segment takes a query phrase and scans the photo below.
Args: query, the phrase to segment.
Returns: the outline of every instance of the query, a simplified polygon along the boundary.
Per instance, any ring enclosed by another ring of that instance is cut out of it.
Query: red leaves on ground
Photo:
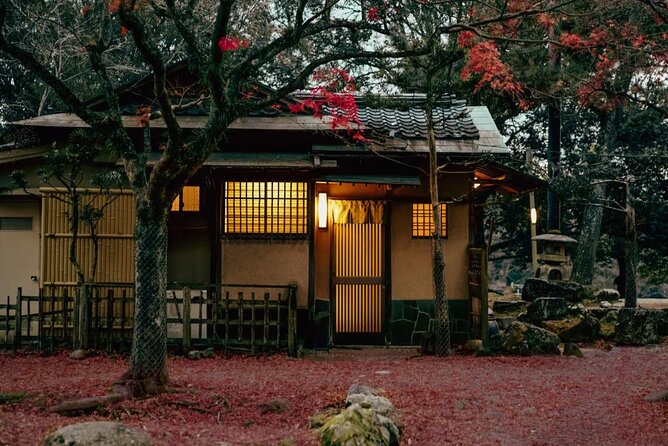
[[[121,26],[120,32],[120,36],[126,36],[128,32],[128,30],[125,26]]]
[[[19,403],[0,406],[0,442],[19,446],[35,444],[49,432],[69,423],[97,420],[115,420],[148,431],[156,446],[177,444],[204,445],[227,443],[233,446],[275,444],[290,436],[297,445],[318,445],[308,426],[308,417],[329,407],[339,407],[352,382],[382,388],[397,408],[404,428],[404,444],[418,445],[463,444],[495,445],[500,444],[603,444],[607,445],[664,444],[668,434],[668,407],[665,402],[645,403],[644,395],[666,387],[665,371],[668,367],[668,343],[656,347],[603,350],[584,350],[585,358],[547,356],[480,358],[460,355],[448,358],[412,357],[413,349],[362,349],[310,354],[307,358],[296,360],[281,355],[253,357],[239,356],[192,361],[177,356],[169,359],[169,374],[176,392],[140,400],[120,402],[90,415],[70,418],[44,412],[43,408],[69,398],[103,395],[127,367],[125,358],[100,356],[78,361],[61,354],[50,357],[0,355],[0,367],[3,371],[0,391],[26,391],[29,397]],[[260,406],[275,398],[283,399],[291,408],[287,413],[260,415]],[[380,370],[390,371],[390,375],[374,373]]]
[[[477,42],[470,50],[467,62],[463,68],[461,74],[464,81],[468,80],[473,75],[479,75],[480,79],[474,88],[477,93],[485,84],[495,90],[500,91],[514,95],[520,95],[523,89],[520,83],[516,81],[509,67],[501,60],[499,51],[495,43],[490,41]]]
[[[245,39],[240,39],[234,36],[224,36],[219,39],[218,43],[218,47],[221,52],[235,51],[249,47],[249,41]]]

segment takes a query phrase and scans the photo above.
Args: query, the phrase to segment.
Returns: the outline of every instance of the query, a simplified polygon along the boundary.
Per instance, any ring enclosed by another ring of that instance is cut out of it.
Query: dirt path
[[[338,350],[330,354],[319,353],[297,360],[282,356],[221,358],[193,361],[177,358],[170,358],[170,375],[178,392],[140,401],[126,402],[84,417],[68,418],[45,413],[42,408],[66,398],[104,394],[108,385],[124,371],[124,359],[97,356],[78,362],[63,354],[51,357],[0,355],[0,391],[27,391],[29,398],[18,404],[0,406],[0,444],[35,445],[47,433],[60,426],[82,420],[113,419],[148,430],[157,445],[275,445],[289,437],[296,446],[317,444],[307,425],[309,415],[342,401],[349,384],[357,382],[383,388],[398,409],[404,426],[404,445],[466,444],[487,445],[668,445],[668,402],[648,403],[642,398],[650,392],[668,387],[668,342],[660,346],[603,350],[585,350],[585,359],[565,357],[515,357],[481,358],[462,356],[443,359],[414,356],[412,350]],[[260,406],[273,398],[282,398],[292,407],[288,413],[261,415]]]

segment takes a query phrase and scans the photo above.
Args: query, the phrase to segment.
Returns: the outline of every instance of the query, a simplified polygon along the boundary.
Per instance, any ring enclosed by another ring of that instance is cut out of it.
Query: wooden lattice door
[[[384,325],[383,321],[384,299],[383,224],[368,223],[360,224],[344,223],[346,224],[333,224],[333,266],[332,270],[334,339],[334,344],[382,344],[384,340]]]

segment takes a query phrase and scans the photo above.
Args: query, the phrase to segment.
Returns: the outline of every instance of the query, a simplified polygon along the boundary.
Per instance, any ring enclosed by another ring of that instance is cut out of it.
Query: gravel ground
[[[169,364],[173,392],[138,401],[128,401],[98,410],[90,415],[68,418],[44,412],[44,408],[66,399],[104,394],[111,382],[125,370],[125,358],[98,356],[80,361],[69,359],[66,353],[48,357],[0,355],[1,391],[25,391],[29,396],[20,403],[0,405],[0,445],[36,445],[49,432],[61,426],[84,420],[115,420],[147,430],[157,445],[276,445],[289,438],[295,446],[318,444],[307,426],[309,415],[341,403],[350,384],[360,383],[382,388],[399,410],[406,445],[477,444],[488,445],[668,445],[668,402],[644,402],[645,394],[668,387],[668,341],[659,346],[640,348],[586,349],[583,360],[570,357],[507,357],[485,358],[458,356],[443,359],[416,356],[413,350],[390,349],[338,350],[328,353],[314,353],[298,360],[281,356],[216,358],[194,361],[173,357]],[[290,407],[289,412],[262,414],[261,406],[274,398],[284,399]]]

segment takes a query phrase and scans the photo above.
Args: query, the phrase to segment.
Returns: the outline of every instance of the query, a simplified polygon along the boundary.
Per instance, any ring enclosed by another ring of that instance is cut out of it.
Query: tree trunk
[[[550,104],[548,107],[548,147],[547,151],[548,167],[548,174],[550,183],[547,192],[547,229],[561,231],[561,216],[560,201],[556,189],[556,185],[560,172],[561,138],[561,121],[559,104]]]
[[[597,249],[599,240],[603,213],[603,207],[594,205],[604,203],[606,186],[602,183],[598,183],[593,185],[589,201],[592,205],[586,206],[582,220],[578,247],[573,262],[573,267],[571,280],[583,285],[591,285],[594,275]]]
[[[143,201],[138,196],[137,203],[137,216],[135,226],[135,266],[136,270],[134,332],[130,368],[119,384],[123,384],[132,396],[159,392],[168,381],[167,368],[167,324],[166,301],[167,263],[167,212]]]
[[[636,283],[637,265],[637,240],[635,216],[635,210],[632,204],[630,194],[630,186],[627,182],[626,186],[625,226],[624,251],[625,260],[624,265],[624,271],[619,273],[624,276],[624,282],[625,290],[624,295],[625,307],[635,308],[637,305],[637,287]]]
[[[433,107],[434,99],[431,85],[432,77],[428,75],[427,101],[426,110],[427,131],[429,150],[429,178],[430,198],[433,214],[432,251],[432,272],[434,292],[434,326],[435,354],[445,356],[451,354],[451,345],[448,306],[445,283],[445,263],[441,235],[441,225],[442,219],[438,188],[438,162],[435,138],[433,116]]]

